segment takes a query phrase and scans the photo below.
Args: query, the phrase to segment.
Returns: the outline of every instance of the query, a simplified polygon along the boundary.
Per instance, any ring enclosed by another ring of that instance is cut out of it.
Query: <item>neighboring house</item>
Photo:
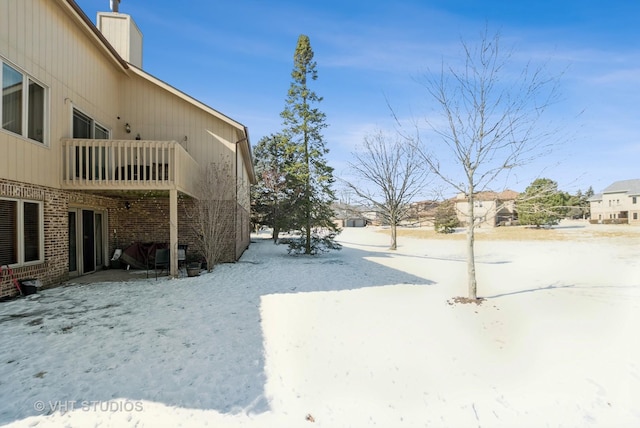
[[[437,201],[427,200],[426,201],[412,202],[409,207],[409,214],[407,219],[403,224],[420,227],[429,226],[429,227],[434,226],[436,210],[440,204]]]
[[[362,208],[352,206],[348,204],[340,202],[333,203],[334,216],[333,221],[335,225],[341,228],[346,227],[365,227],[368,221],[363,212]]]
[[[499,193],[491,191],[478,192],[475,196],[474,209],[474,221],[476,225],[492,227],[512,224],[517,218],[517,213],[515,207],[515,201],[519,193],[511,190],[506,190]],[[454,200],[458,218],[461,224],[469,224],[468,211],[469,205],[467,201],[467,196],[461,193],[457,195]]]
[[[2,0],[0,4],[0,79],[2,86],[0,141],[0,265],[9,265],[18,278],[37,278],[46,286],[106,267],[114,250],[138,242],[165,243],[171,248],[171,274],[177,274],[177,244],[188,244],[191,251],[196,241],[188,221],[189,208],[198,196],[198,183],[205,165],[225,162],[230,163],[236,186],[229,204],[231,211],[227,217],[235,225],[225,253],[228,260],[236,260],[250,244],[249,185],[255,181],[248,132],[245,126],[176,89],[142,70],[142,35],[130,16],[113,12],[99,14],[97,28],[73,0]],[[15,292],[5,274],[0,283],[0,298]]]
[[[605,223],[640,224],[640,179],[633,179],[631,180],[624,180],[615,182],[603,190],[604,191],[589,198],[592,223]]]

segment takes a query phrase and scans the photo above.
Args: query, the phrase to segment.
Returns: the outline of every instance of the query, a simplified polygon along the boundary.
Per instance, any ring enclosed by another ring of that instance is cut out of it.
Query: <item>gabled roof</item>
[[[507,189],[501,192],[487,191],[483,191],[475,193],[474,199],[478,201],[495,201],[493,200],[506,201],[515,200],[519,194],[518,192],[511,190]],[[463,202],[467,200],[465,195],[460,194],[455,199],[459,201],[463,198]]]
[[[74,0],[57,0],[67,7],[68,12],[85,31],[97,46],[120,67],[127,73],[132,73],[160,87],[211,115],[236,128],[239,134],[238,141],[233,142],[240,146],[242,155],[249,173],[249,181],[254,184],[256,180],[248,131],[247,127],[192,97],[144,71],[130,64],[121,57],[100,31],[87,16]]]
[[[617,181],[612,184],[603,190],[602,194],[619,193],[624,193],[630,196],[633,195],[640,195],[640,179],[631,179],[627,180]]]
[[[603,194],[601,193],[597,193],[599,194],[595,194],[586,200],[589,202],[595,202],[602,201],[603,197]]]
[[[120,56],[112,45],[108,41],[74,0],[58,0],[66,9],[68,13],[78,24],[95,44],[118,66],[125,70],[129,68],[129,64]]]

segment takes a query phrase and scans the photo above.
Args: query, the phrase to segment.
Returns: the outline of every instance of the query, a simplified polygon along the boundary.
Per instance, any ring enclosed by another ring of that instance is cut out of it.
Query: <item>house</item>
[[[342,202],[336,202],[331,206],[334,212],[333,223],[340,228],[347,227],[366,227],[368,220],[364,215],[364,208],[350,205]]]
[[[512,224],[517,218],[517,213],[515,207],[515,203],[518,193],[512,190],[505,190],[501,192],[485,191],[476,193],[474,201],[474,219],[475,223],[481,226],[485,225],[489,227]],[[469,205],[466,195],[462,193],[457,195],[454,201],[458,218],[461,224],[469,224],[468,211]]]
[[[640,179],[629,179],[615,182],[606,188],[600,193],[589,198],[591,213],[591,222],[608,224],[612,223],[621,224],[640,224]]]
[[[440,203],[432,200],[427,200],[423,201],[413,202],[409,205],[409,210],[407,220],[403,223],[413,226],[422,227],[426,226],[430,227],[434,226],[436,213]]]
[[[0,4],[0,80],[2,87],[0,142],[0,266],[9,265],[17,278],[37,278],[46,286],[60,283],[72,276],[86,274],[108,266],[114,250],[135,243],[162,243],[171,250],[170,273],[177,275],[177,250],[179,243],[195,249],[196,238],[189,222],[189,209],[199,198],[198,184],[207,165],[228,164],[235,187],[228,197],[228,221],[233,223],[233,231],[225,242],[226,260],[236,260],[250,244],[249,187],[255,180],[248,131],[245,126],[142,70],[142,33],[130,16],[113,11],[99,14],[96,27],[73,0],[3,0]],[[0,286],[0,298],[16,292],[4,274]]]

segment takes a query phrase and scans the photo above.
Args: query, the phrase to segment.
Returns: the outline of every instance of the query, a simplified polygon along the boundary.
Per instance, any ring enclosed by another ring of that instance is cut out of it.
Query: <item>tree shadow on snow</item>
[[[398,284],[432,285],[434,281],[381,265],[366,258],[403,257],[399,254],[344,247],[341,251],[314,256],[288,256],[284,245],[274,246],[273,241],[257,239],[237,263],[217,266],[214,271],[193,280],[137,281],[125,283],[109,283],[45,290],[34,300],[23,299],[14,305],[0,308],[3,328],[22,346],[6,347],[0,353],[5,360],[0,369],[3,386],[0,397],[5,406],[0,412],[0,424],[40,414],[33,407],[33,402],[106,401],[117,398],[158,402],[166,405],[231,413],[239,412],[260,413],[270,410],[265,393],[266,374],[260,308],[262,295],[348,290]],[[10,314],[31,312],[38,307],[38,323]],[[46,367],[40,372],[32,373],[37,367]]]
[[[505,293],[498,294],[490,296],[484,296],[485,299],[493,299],[503,297],[516,295],[535,292],[542,291],[547,291],[551,290],[560,289],[575,288],[575,285],[556,285],[552,284],[545,287],[542,287],[522,290]]]
[[[412,255],[407,255],[404,257],[413,258],[418,258],[434,260],[445,261],[458,262],[467,264],[467,258],[441,257],[437,257],[425,255],[426,256]],[[475,262],[477,264],[508,264],[513,263],[510,261],[485,261],[481,260],[477,255]]]

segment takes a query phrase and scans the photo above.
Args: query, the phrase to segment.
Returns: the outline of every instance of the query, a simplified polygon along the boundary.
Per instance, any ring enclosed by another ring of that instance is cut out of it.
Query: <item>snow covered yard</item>
[[[0,304],[0,403],[0,423],[12,426],[188,426],[245,427],[481,426],[485,427],[540,426],[640,426],[640,341],[636,333],[640,320],[640,246],[635,239],[580,239],[581,231],[572,230],[575,241],[498,241],[477,243],[479,295],[488,298],[481,306],[450,304],[451,297],[465,294],[464,242],[399,238],[399,251],[387,252],[388,237],[368,229],[346,229],[341,236],[344,250],[312,258],[287,256],[285,247],[257,238],[238,264],[218,266],[213,273],[196,278],[73,286],[44,291],[37,296]]]

